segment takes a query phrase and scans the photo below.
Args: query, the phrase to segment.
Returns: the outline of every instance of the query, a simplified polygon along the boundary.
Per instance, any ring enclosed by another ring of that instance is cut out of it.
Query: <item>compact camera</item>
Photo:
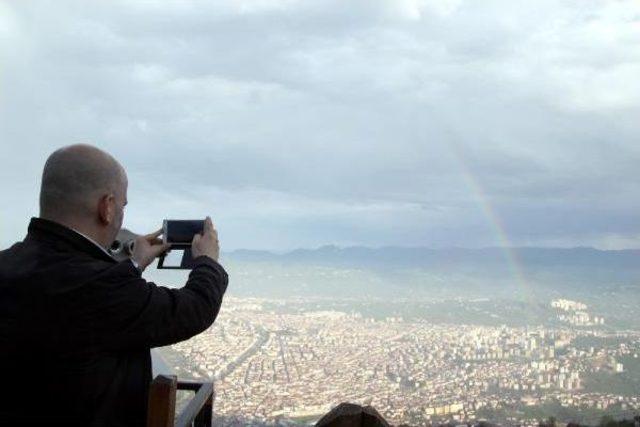
[[[179,265],[169,265],[165,264],[165,253],[160,258],[158,264],[158,268],[171,269],[189,269],[193,268],[193,258],[191,252],[191,244],[193,239],[196,234],[202,234],[204,229],[204,220],[163,220],[163,242],[171,245],[170,251],[178,250],[182,252],[182,257]]]
[[[163,220],[163,243],[170,245],[170,250],[172,254],[170,258],[177,258],[173,255],[176,251],[182,253],[179,263],[170,264],[167,260],[168,253],[162,254],[159,258],[157,269],[189,269],[193,268],[193,258],[191,252],[191,243],[195,234],[202,234],[204,229],[204,220]],[[119,232],[116,238],[110,247],[109,252],[116,260],[121,261],[128,259],[132,255],[136,238],[139,236],[129,230],[122,228]]]

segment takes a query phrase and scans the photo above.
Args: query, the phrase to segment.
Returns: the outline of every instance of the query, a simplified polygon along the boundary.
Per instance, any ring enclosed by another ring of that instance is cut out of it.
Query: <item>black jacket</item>
[[[0,253],[0,375],[3,391],[0,401],[0,425],[131,426],[145,426],[149,382],[151,378],[150,348],[179,342],[203,331],[212,324],[218,313],[229,278],[221,265],[207,257],[199,257],[183,289],[170,289],[145,281],[130,261],[118,262],[81,235],[57,223],[33,217],[26,238]]]

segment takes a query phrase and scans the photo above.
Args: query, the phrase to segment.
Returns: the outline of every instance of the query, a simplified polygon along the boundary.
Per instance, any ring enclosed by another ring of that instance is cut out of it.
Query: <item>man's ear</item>
[[[100,222],[108,226],[114,219],[115,211],[115,198],[113,194],[105,194],[99,199],[98,206],[98,214]]]

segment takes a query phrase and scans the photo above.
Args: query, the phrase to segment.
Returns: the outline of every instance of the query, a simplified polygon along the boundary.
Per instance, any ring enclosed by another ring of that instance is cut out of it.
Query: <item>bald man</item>
[[[127,197],[127,176],[122,166],[110,155],[92,146],[76,145],[56,150],[47,160],[44,168],[40,197],[40,217],[31,219],[26,238],[0,253],[0,366],[4,391],[0,403],[0,425],[79,426],[144,426],[151,373],[150,349],[182,341],[207,329],[217,317],[228,282],[228,275],[218,261],[219,252],[218,237],[211,220],[207,217],[202,235],[196,235],[192,243],[194,266],[184,287],[178,290],[161,287],[142,278],[141,273],[155,258],[166,250],[157,232],[137,238],[131,261],[117,262],[107,251],[122,225]]]

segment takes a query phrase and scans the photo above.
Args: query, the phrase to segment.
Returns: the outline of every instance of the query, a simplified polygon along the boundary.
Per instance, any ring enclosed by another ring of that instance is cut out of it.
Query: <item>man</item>
[[[25,239],[0,253],[0,364],[3,392],[0,398],[0,425],[83,426],[145,426],[148,389],[151,379],[150,348],[167,345],[184,340],[207,329],[217,316],[228,281],[227,273],[217,261],[219,256],[218,237],[211,220],[207,217],[203,234],[194,236],[192,248],[195,265],[183,289],[168,289],[143,280],[141,273],[156,257],[168,249],[159,239],[160,231],[136,239],[131,261],[117,262],[107,252],[122,224],[127,197],[127,177],[121,165],[107,153],[89,145],[74,145],[57,150],[48,159],[44,168],[40,197],[40,217],[32,219]]]

